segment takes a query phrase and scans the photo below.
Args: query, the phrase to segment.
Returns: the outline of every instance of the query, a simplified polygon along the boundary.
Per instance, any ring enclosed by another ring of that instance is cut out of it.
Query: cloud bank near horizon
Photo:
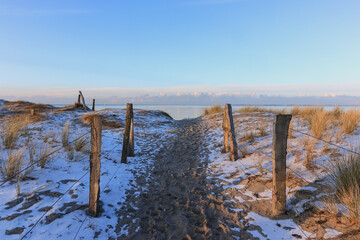
[[[160,104],[183,105],[209,105],[230,103],[244,105],[360,105],[360,96],[354,96],[335,94],[325,94],[318,96],[302,94],[298,94],[297,96],[273,95],[250,93],[243,93],[237,92],[233,93],[225,92],[188,92],[166,93],[160,92],[152,94],[146,94],[131,96],[117,94],[105,96],[106,95],[95,96],[93,91],[83,91],[85,96],[86,102],[90,104],[92,99],[96,99],[97,104],[124,104],[128,103],[141,104]],[[67,94],[63,95],[55,95],[51,96],[47,95],[21,96],[4,96],[0,95],[0,99],[11,101],[18,100],[24,100],[37,103],[60,104],[71,104],[77,100],[77,91],[73,91],[72,97]]]

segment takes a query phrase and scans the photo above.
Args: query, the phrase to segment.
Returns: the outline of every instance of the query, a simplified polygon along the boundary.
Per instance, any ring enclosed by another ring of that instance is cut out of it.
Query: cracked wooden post
[[[272,212],[273,216],[277,216],[285,214],[286,208],[286,166],[287,144],[288,132],[289,126],[292,116],[290,115],[282,115],[280,114],[276,116],[273,128],[273,148],[272,152],[273,162],[273,181],[272,204]]]
[[[238,151],[237,144],[235,136],[235,131],[232,113],[232,108],[231,104],[227,104],[225,105],[223,122],[224,136],[224,152],[229,152],[230,150],[230,157],[232,161],[236,161],[238,158]],[[229,140],[230,138],[230,142],[229,144]]]
[[[89,209],[88,211],[89,215],[94,216],[94,217],[98,216],[99,205],[100,185],[100,168],[101,164],[100,159],[101,152],[102,136],[102,117],[98,115],[94,115],[91,120],[91,143],[90,166],[90,180],[89,203]]]
[[[87,110],[84,97],[81,91],[79,91],[79,95],[81,96],[82,101],[85,112],[87,111]]]
[[[129,152],[130,146],[129,148],[130,142],[131,123],[133,109],[133,105],[129,103],[127,105],[127,109],[125,121],[125,126],[123,140],[123,145],[122,152],[121,163],[127,163],[127,157],[129,156]]]
[[[92,111],[95,111],[95,99],[93,99],[92,102]]]

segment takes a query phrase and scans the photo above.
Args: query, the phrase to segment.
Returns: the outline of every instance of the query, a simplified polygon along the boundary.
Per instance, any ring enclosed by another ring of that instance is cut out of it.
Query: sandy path
[[[225,198],[221,193],[222,189],[218,189],[214,183],[207,179],[207,157],[208,153],[204,139],[207,126],[201,119],[179,120],[176,137],[170,138],[167,145],[163,147],[161,152],[156,156],[150,179],[147,183],[147,190],[138,192],[137,188],[128,193],[127,206],[123,206],[119,214],[118,228],[126,226],[129,236],[120,236],[119,239],[233,239],[233,231],[229,228],[229,224],[240,228],[244,227],[238,220],[242,218],[237,212],[229,212],[226,206]],[[138,176],[137,180],[138,184],[145,184],[145,176]]]

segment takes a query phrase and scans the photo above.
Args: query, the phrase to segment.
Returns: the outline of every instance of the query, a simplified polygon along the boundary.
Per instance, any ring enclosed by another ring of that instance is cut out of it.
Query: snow
[[[95,235],[100,239],[106,239],[127,232],[127,226],[119,226],[120,232],[115,232],[118,218],[117,213],[126,199],[126,192],[137,187],[134,179],[135,175],[145,171],[151,164],[161,144],[174,128],[175,122],[155,111],[144,112],[136,109],[134,113],[135,137],[135,157],[128,158],[128,164],[120,164],[123,128],[111,129],[103,129],[101,166],[100,199],[102,203],[103,213],[97,218],[87,217],[85,210],[87,208],[89,191],[89,174],[86,174],[89,169],[89,155],[77,151],[76,160],[69,160],[66,150],[62,149],[42,168],[36,166],[29,176],[37,180],[24,180],[21,184],[22,202],[13,208],[7,209],[5,203],[17,199],[16,192],[16,184],[8,182],[0,188],[0,218],[6,218],[15,213],[23,214],[16,217],[10,221],[6,220],[0,221],[0,239],[18,239],[23,237],[40,218],[45,213],[38,210],[53,204],[58,201],[24,239],[73,239],[81,224],[86,219],[78,234],[76,239],[93,239]],[[45,144],[43,139],[46,134],[53,132],[56,137],[48,139],[51,144],[51,149],[61,148],[61,133],[67,120],[70,119],[70,142],[82,134],[90,131],[89,126],[78,122],[83,113],[65,113],[47,113],[47,120],[35,123],[29,126],[30,141],[38,146]],[[124,122],[125,110],[106,109],[96,112],[120,123]],[[17,227],[23,227],[24,231],[19,235],[5,235],[6,231]],[[39,199],[32,206],[21,209],[23,202],[32,198]],[[59,201],[59,196],[64,193],[84,174],[86,175],[77,183]],[[20,147],[26,144],[25,139],[19,139],[16,145]],[[57,195],[44,195],[45,191],[55,192]],[[62,217],[51,221],[49,217],[56,215]],[[25,151],[25,159],[29,158],[28,151]],[[87,134],[88,142],[91,136]],[[6,157],[6,151],[4,151],[3,157]],[[153,140],[156,134],[156,141]]]
[[[307,239],[309,237],[315,237],[312,234],[301,229],[298,225],[294,223],[294,221],[289,219],[285,220],[272,220],[262,216],[253,212],[250,212],[245,219],[249,219],[251,224],[254,224],[262,227],[261,233],[258,231],[251,231],[254,237],[258,237],[260,239],[285,239],[283,240],[291,239],[295,239],[294,234],[300,236],[304,239]]]

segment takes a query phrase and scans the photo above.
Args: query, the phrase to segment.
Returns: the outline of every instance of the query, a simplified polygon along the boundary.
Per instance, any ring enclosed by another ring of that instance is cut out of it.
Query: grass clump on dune
[[[284,110],[280,110],[267,108],[263,108],[258,106],[246,106],[239,109],[238,112],[243,113],[252,113],[256,112],[265,113],[274,113],[276,114],[280,113],[284,113]]]
[[[360,155],[351,154],[336,160],[327,171],[329,175],[330,181],[330,190],[335,193],[335,199],[332,200],[337,200],[345,211],[344,215],[351,221],[355,223],[360,223]],[[339,205],[335,204],[334,202],[330,202],[329,206],[336,207],[336,213],[339,212],[338,209]],[[334,209],[330,209],[329,211],[334,212]]]
[[[33,118],[29,115],[24,114],[20,114],[6,118],[2,127],[2,138],[4,146],[8,149],[12,148],[22,132],[26,132],[28,125],[37,120],[31,119]]]
[[[342,129],[344,134],[352,134],[356,128],[359,122],[360,118],[360,112],[357,110],[355,109],[351,109],[345,112],[342,112],[340,116]]]
[[[204,115],[208,115],[216,113],[220,113],[224,111],[225,110],[221,107],[222,106],[218,104],[211,107],[207,108],[204,109]]]

